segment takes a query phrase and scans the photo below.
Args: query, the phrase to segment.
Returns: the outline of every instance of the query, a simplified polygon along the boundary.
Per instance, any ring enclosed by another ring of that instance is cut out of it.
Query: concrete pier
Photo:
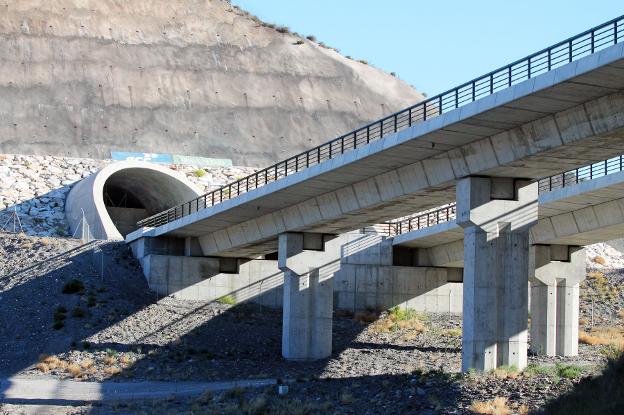
[[[302,361],[323,359],[329,357],[332,351],[333,278],[333,274],[339,269],[340,258],[339,254],[340,250],[330,246],[332,242],[327,235],[312,233],[284,233],[279,236],[278,267],[284,272],[284,282],[282,352],[283,357],[289,360],[298,360]],[[335,237],[333,244],[340,240]]]
[[[537,220],[537,183],[504,178],[467,177],[457,183],[457,222],[464,230],[464,286],[462,371],[473,369],[485,371],[504,365],[513,365],[520,369],[525,368],[527,361],[527,340],[529,249],[529,229]]]
[[[585,277],[585,249],[566,245],[538,245],[532,247],[534,254],[534,271],[531,276],[531,351],[538,354],[568,356],[576,356],[578,352],[579,292],[579,284]]]

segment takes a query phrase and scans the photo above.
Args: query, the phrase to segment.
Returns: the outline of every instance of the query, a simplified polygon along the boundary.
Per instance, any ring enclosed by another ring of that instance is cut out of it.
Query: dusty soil
[[[105,404],[70,407],[40,407],[0,404],[0,413],[100,413],[327,413],[350,414],[403,413],[471,413],[468,408],[474,400],[489,400],[497,396],[506,397],[511,409],[520,413],[526,408],[534,410],[574,388],[581,378],[599,373],[605,361],[601,346],[580,345],[580,356],[573,358],[529,357],[536,370],[522,374],[512,372],[483,375],[460,375],[461,349],[461,319],[457,316],[419,315],[426,330],[399,329],[386,332],[348,316],[335,316],[333,329],[334,351],[330,359],[308,363],[286,362],[281,357],[281,312],[249,304],[231,305],[183,301],[170,298],[157,299],[148,289],[137,265],[123,244],[111,244],[95,248],[104,250],[104,267],[100,254],[93,254],[93,246],[82,246],[76,240],[30,237],[2,234],[0,238],[0,372],[3,376],[77,378],[85,381],[104,380],[216,380],[248,378],[276,378],[289,386],[289,394],[277,397],[275,389],[229,392],[191,399]],[[84,287],[77,293],[63,293],[64,286],[73,279],[79,279]],[[58,359],[43,372],[37,366],[42,353]],[[53,328],[60,307],[67,309],[63,327]],[[67,364],[78,365],[78,371],[70,374]],[[595,318],[604,314],[599,307],[594,307]],[[572,375],[560,370],[573,364]],[[105,271],[103,279],[94,264]],[[85,314],[72,312],[78,306]]]

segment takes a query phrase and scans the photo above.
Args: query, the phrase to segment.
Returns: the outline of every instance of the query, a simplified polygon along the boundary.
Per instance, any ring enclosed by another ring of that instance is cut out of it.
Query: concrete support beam
[[[282,352],[284,359],[301,361],[322,359],[330,357],[332,350],[333,275],[339,268],[340,257],[339,238],[329,240],[327,235],[308,233],[285,233],[279,235],[278,266],[284,273],[284,280]]]
[[[519,180],[496,178],[468,177],[457,182],[457,222],[464,230],[464,281],[462,370],[475,369],[485,371],[504,365],[513,365],[520,369],[525,368],[527,361],[527,341],[529,242],[529,229],[537,220],[537,184]]]
[[[534,271],[531,276],[531,349],[534,353],[547,355],[574,356],[578,354],[579,287],[580,282],[585,278],[585,252],[583,248],[564,245],[537,245],[532,247],[534,262],[533,267]]]

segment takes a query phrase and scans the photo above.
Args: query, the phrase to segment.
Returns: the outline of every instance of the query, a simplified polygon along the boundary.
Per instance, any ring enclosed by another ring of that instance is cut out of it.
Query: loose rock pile
[[[101,169],[113,161],[78,158],[0,154],[0,227],[9,222],[5,230],[13,230],[12,214],[17,213],[24,232],[30,235],[45,236],[67,236],[70,232],[65,216],[65,199],[74,184]],[[182,172],[203,191],[207,192],[252,173],[256,169],[245,167],[222,167],[200,168],[193,166],[174,165],[168,167]]]

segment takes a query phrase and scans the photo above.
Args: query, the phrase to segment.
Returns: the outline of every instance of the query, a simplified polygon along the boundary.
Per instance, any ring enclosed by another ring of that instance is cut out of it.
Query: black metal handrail
[[[382,224],[381,229],[386,236],[393,236],[425,228],[449,221],[456,218],[456,203],[451,203],[443,207],[416,214],[402,220],[386,222],[387,223]]]
[[[539,192],[545,192],[550,191],[604,176],[624,170],[624,156],[621,155],[616,157],[571,170],[563,173],[539,180]]]
[[[282,178],[333,158],[408,127],[462,106],[526,80],[596,52],[609,46],[621,42],[624,37],[624,15],[616,18],[496,70],[374,122],[306,151],[189,201],[137,222],[138,227],[150,227],[159,226],[206,208],[223,202]]]
[[[545,193],[568,186],[624,171],[624,155],[619,156],[544,178],[538,180],[538,193]],[[454,202],[439,208],[416,214],[400,220],[387,222],[374,226],[378,233],[389,236],[394,236],[413,231],[429,227],[437,224],[447,222],[456,218],[456,203]]]

